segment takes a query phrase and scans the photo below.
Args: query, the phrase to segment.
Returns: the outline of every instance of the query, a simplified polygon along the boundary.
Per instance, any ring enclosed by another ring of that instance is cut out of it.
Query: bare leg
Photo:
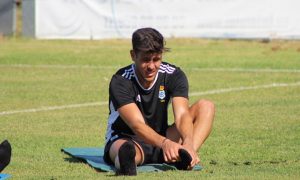
[[[211,131],[215,112],[215,108],[213,103],[211,101],[205,100],[200,100],[195,103],[191,106],[189,110],[193,119],[194,128],[193,131],[193,146],[195,151],[199,150],[199,149],[205,141],[209,135]],[[167,137],[173,141],[181,143],[181,141],[179,133],[176,128],[175,124],[173,124],[167,131]]]
[[[190,109],[191,116],[194,117],[194,129],[193,134],[194,132],[193,141],[194,149],[197,151],[202,145],[210,134],[212,127],[214,118],[215,110],[214,104],[212,102],[205,100],[201,100],[191,106]]]

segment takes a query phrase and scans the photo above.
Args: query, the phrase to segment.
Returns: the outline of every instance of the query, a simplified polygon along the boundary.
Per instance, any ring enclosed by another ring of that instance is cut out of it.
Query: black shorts
[[[162,149],[151,145],[146,143],[140,138],[139,139],[136,135],[120,134],[118,137],[112,140],[110,140],[106,143],[104,151],[104,161],[109,164],[114,164],[111,159],[109,155],[109,151],[113,142],[114,142],[119,139],[128,139],[135,143],[143,152],[144,156],[144,160],[140,165],[144,164],[157,163],[162,163],[164,162],[163,153]]]

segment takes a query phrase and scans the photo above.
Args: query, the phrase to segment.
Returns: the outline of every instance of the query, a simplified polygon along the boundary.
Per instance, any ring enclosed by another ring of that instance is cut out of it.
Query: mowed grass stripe
[[[226,93],[240,91],[250,90],[263,89],[277,87],[300,86],[300,82],[295,82],[297,83],[276,83],[265,85],[243,87],[245,86],[235,88],[219,89],[201,92],[194,92],[190,93],[190,97],[197,96],[208,95]],[[58,110],[76,108],[86,107],[93,106],[99,106],[106,105],[109,103],[105,102],[88,102],[90,103],[74,104],[59,106],[54,106],[35,108],[31,109],[17,110],[6,111],[0,112],[0,116],[16,114],[21,113],[27,113],[34,112],[47,111]]]
[[[9,67],[16,68],[40,68],[69,69],[112,69],[112,70],[120,68],[120,66],[103,66],[83,65],[67,65],[55,64],[53,65],[47,64],[33,65],[27,64],[0,64],[0,68],[5,68]],[[264,73],[268,72],[281,73],[300,73],[300,69],[256,69],[250,68],[252,69],[244,68],[199,68],[195,67],[191,68],[187,67],[182,67],[183,69],[195,71],[206,71],[225,72],[253,72],[255,73],[260,72]]]

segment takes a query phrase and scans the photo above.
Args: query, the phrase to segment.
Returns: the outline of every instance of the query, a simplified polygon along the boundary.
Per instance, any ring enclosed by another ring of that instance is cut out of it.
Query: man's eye
[[[143,62],[150,62],[152,60],[148,58],[147,59],[143,59]]]
[[[161,58],[157,57],[159,58],[155,58],[152,60],[156,62],[161,60]]]

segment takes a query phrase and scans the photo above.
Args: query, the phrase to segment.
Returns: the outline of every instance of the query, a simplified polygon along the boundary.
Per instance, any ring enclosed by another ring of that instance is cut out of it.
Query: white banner
[[[134,30],[143,27],[153,27],[159,30],[165,37],[194,37],[217,38],[261,38],[300,39],[300,0],[189,0],[185,1],[179,0],[35,0],[36,4],[35,8],[36,12],[36,37],[46,39],[93,39],[116,38],[130,38]]]

